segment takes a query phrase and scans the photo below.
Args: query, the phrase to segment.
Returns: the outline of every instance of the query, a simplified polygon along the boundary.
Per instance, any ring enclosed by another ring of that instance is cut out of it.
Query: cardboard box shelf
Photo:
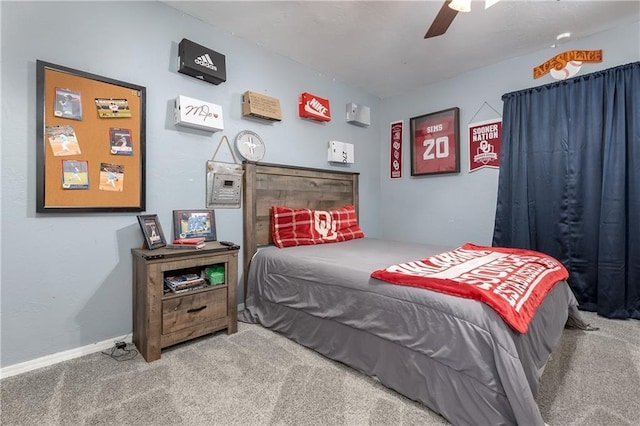
[[[268,121],[281,121],[282,117],[279,99],[274,98],[254,92],[247,91],[243,94],[242,103],[242,115],[246,117],[250,117]]]

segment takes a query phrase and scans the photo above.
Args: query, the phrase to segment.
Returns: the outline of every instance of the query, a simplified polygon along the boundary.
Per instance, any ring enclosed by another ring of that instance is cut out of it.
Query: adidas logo
[[[195,58],[194,62],[197,64],[213,70],[217,72],[217,66],[215,66],[210,57],[208,53],[207,53],[203,55]]]

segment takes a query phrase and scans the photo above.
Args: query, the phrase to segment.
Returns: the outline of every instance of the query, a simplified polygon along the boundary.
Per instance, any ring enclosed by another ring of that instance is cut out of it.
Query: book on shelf
[[[206,282],[203,278],[196,274],[186,274],[182,275],[174,276],[169,276],[165,277],[164,282],[170,289],[175,291],[178,290],[187,289],[201,285],[206,284]]]
[[[202,243],[205,243],[205,238],[203,237],[192,237],[188,238],[178,238],[173,240],[171,244],[180,245],[198,245]]]
[[[165,285],[164,293],[171,293],[178,294],[206,288],[210,286],[205,282],[205,283],[198,285],[192,286],[194,287],[180,288],[176,289],[169,286]]]
[[[167,284],[170,288],[175,289],[179,289],[192,287],[205,283],[205,279],[197,279],[199,280],[195,280],[178,284],[176,283],[167,282]]]
[[[186,291],[202,288],[203,288],[208,285],[204,282],[196,284],[187,286],[180,286],[176,287],[168,286],[169,290],[170,290],[175,293],[180,293]]]
[[[203,278],[198,274],[194,273],[188,273],[184,274],[170,276],[166,276],[164,279],[166,283],[167,282],[174,284],[178,284],[188,282],[190,282],[201,279]]]
[[[200,242],[202,243],[194,244],[182,244],[168,243],[165,247],[165,248],[172,249],[177,249],[196,250],[201,249],[207,246],[205,242]]]

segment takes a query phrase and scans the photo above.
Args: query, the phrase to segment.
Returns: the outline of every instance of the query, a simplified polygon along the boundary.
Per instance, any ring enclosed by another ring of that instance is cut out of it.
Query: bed
[[[365,237],[337,243],[280,248],[271,245],[270,212],[273,205],[326,209],[358,204],[358,174],[274,165],[245,163],[244,212],[244,284],[245,308],[238,318],[242,321],[256,323],[280,333],[330,358],[344,363],[368,375],[376,377],[386,386],[425,405],[456,425],[503,424],[544,425],[535,397],[540,377],[552,351],[559,342],[569,316],[580,322],[576,301],[566,282],[557,283],[540,305],[525,334],[514,331],[490,308],[481,302],[412,287],[392,285],[369,277],[373,271],[396,263],[441,253],[451,247],[391,241]]]

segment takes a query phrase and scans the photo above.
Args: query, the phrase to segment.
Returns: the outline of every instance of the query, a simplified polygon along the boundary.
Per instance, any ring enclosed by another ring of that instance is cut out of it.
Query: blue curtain
[[[568,80],[504,95],[503,131],[496,217],[492,245],[533,249],[552,255],[561,261],[569,271],[569,283],[583,310],[592,311],[609,318],[640,318],[640,61]]]

